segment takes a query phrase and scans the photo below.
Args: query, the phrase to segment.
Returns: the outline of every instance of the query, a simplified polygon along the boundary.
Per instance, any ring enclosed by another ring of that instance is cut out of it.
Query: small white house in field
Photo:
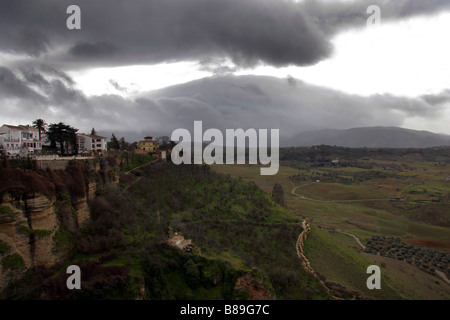
[[[42,149],[42,142],[39,138],[39,130],[35,128],[28,125],[20,125],[16,126],[4,124],[4,125],[0,127],[0,154],[5,154],[11,157],[21,157],[40,152]]]

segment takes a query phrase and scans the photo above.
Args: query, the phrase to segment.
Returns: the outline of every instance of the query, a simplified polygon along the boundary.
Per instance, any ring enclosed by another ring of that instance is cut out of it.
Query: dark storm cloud
[[[450,103],[450,89],[447,89],[441,92],[442,93],[434,94],[424,95],[419,98],[421,98],[428,103],[433,106],[440,105],[446,103]]]
[[[112,79],[110,79],[109,82],[115,89],[121,92],[127,93],[127,88],[120,86],[118,82]]]
[[[32,116],[38,118],[44,115],[55,113],[62,114],[66,111],[76,108],[80,111],[84,109],[87,101],[85,96],[71,85],[72,81],[70,77],[60,71],[56,71],[53,67],[44,65],[39,68],[24,68],[13,71],[4,67],[0,67],[0,108],[4,114],[16,118],[22,118]]]
[[[450,7],[450,2],[446,0],[395,0],[390,1],[376,0],[360,0],[350,2],[306,0],[300,3],[274,0],[154,0],[109,1],[73,0],[43,1],[3,0],[0,6],[0,28],[2,32],[0,39],[0,50],[42,57],[46,53],[52,54],[52,62],[67,69],[106,65],[125,65],[171,61],[229,58],[237,65],[244,66],[264,63],[276,66],[289,65],[311,65],[328,57],[332,51],[329,39],[344,27],[365,27],[367,16],[366,10],[369,5],[378,4],[382,9],[383,19],[395,19],[422,14],[430,14]],[[73,4],[80,5],[82,30],[70,30],[66,29],[67,7]],[[217,68],[219,73],[229,72],[226,67]],[[62,54],[55,49],[62,49]]]
[[[79,43],[70,48],[69,53],[73,56],[77,58],[86,59],[103,59],[107,58],[112,57],[117,54],[120,49],[112,43],[102,41],[95,43]]]
[[[186,128],[191,130],[195,120],[202,120],[205,128],[216,128],[224,130],[230,128],[280,129],[282,141],[301,132],[332,128],[341,129],[368,126],[400,126],[409,118],[419,118],[425,121],[439,119],[444,109],[438,105],[433,105],[421,98],[414,99],[397,97],[390,95],[376,95],[368,97],[355,96],[332,90],[309,85],[291,78],[286,79],[252,76],[215,76],[127,98],[116,95],[104,95],[88,97],[65,81],[63,77],[58,78],[39,69],[22,70],[17,75],[8,69],[0,68],[0,96],[8,98],[0,100],[3,119],[19,114],[30,123],[37,118],[44,118],[49,123],[62,121],[88,132],[93,127],[104,134],[115,132],[134,132],[133,137],[142,132],[155,136],[168,135],[176,128]]]
[[[438,12],[450,10],[450,1],[446,0],[358,0],[342,2],[343,1],[329,1],[303,0],[302,7],[312,21],[327,34],[339,32],[342,28],[353,27],[361,28],[366,26],[366,22],[370,14],[366,14],[368,6],[376,5],[380,7],[382,21],[390,21],[417,16],[434,14]]]
[[[7,29],[1,29],[3,30],[7,30],[7,33],[3,33],[1,42],[2,48],[4,51],[16,53],[23,53],[30,56],[37,57],[41,54],[48,51],[49,47],[51,41],[43,33],[38,30],[36,30],[32,27],[22,27],[14,24]],[[1,27],[5,27],[5,23],[0,23]]]
[[[412,99],[383,95],[367,97],[354,96],[331,90],[307,85],[290,77],[284,79],[219,76],[148,93],[137,98],[126,98],[116,95],[87,96],[75,87],[74,80],[63,71],[85,68],[192,60],[199,61],[202,69],[221,75],[237,70],[229,61],[240,67],[263,63],[279,66],[288,65],[311,65],[329,57],[332,51],[329,39],[344,28],[363,28],[366,24],[368,5],[380,4],[383,19],[389,20],[433,13],[450,8],[450,1],[432,0],[398,0],[394,1],[366,0],[347,2],[318,1],[306,0],[298,4],[279,0],[152,0],[108,1],[66,0],[44,1],[2,0],[0,4],[0,52],[16,53],[18,60],[9,66],[0,67],[0,106],[3,116],[24,115],[30,122],[38,118],[46,118],[48,123],[63,121],[86,131],[93,127],[102,132],[120,131],[147,132],[152,135],[170,134],[174,128],[191,128],[193,120],[203,120],[205,127],[223,128],[281,128],[283,136],[292,136],[299,132],[317,129],[383,125],[399,126],[408,118],[434,119],[440,116],[443,102],[448,101],[449,92]],[[82,12],[82,30],[66,29],[67,7],[73,4],[80,5]],[[109,83],[120,91],[127,90],[114,79]]]
[[[70,76],[63,72],[58,70],[53,67],[49,65],[43,64],[41,64],[39,68],[41,71],[48,75],[50,75],[64,81],[69,85],[71,86],[75,85],[75,83],[73,79]]]
[[[7,99],[20,99],[34,101],[41,103],[45,102],[45,98],[37,92],[30,88],[28,81],[20,78],[14,73],[10,70],[4,67],[0,67],[0,97]],[[43,80],[38,76],[33,77],[29,76],[35,82],[40,82]]]

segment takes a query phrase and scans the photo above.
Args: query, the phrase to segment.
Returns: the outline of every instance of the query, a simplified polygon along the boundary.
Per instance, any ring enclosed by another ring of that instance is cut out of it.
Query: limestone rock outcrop
[[[15,169],[10,167],[0,168],[0,293],[6,288],[11,281],[20,278],[29,268],[42,267],[50,267],[62,262],[69,256],[74,247],[73,237],[79,235],[90,219],[90,212],[89,203],[97,194],[98,190],[116,181],[105,181],[106,171],[114,169],[104,164],[104,170],[100,170],[100,166],[94,166],[88,163],[73,162],[64,170],[39,169],[35,171]]]

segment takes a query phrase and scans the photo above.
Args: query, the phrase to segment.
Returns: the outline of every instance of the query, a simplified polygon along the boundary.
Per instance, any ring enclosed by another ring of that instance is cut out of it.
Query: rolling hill
[[[343,130],[334,129],[330,129],[315,131],[311,131],[298,134],[293,138],[288,140],[288,145],[295,146],[329,145],[356,148],[364,147],[373,148],[423,148],[443,146],[450,146],[450,136],[438,134],[426,131],[419,131],[394,127],[362,127]]]

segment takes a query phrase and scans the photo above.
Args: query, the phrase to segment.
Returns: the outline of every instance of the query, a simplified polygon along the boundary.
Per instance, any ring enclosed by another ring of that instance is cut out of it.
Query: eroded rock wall
[[[116,183],[115,179],[104,179],[113,173],[113,168],[105,164],[102,171],[98,163],[74,163],[65,170],[44,170],[33,172],[10,168],[2,169],[0,183],[1,187],[0,200],[0,294],[11,281],[19,278],[28,270],[35,267],[50,267],[63,262],[69,257],[74,245],[71,241],[72,237],[80,234],[81,230],[89,223],[90,217],[89,202],[94,199],[98,191],[107,185]],[[45,185],[47,189],[40,191],[40,185]]]

